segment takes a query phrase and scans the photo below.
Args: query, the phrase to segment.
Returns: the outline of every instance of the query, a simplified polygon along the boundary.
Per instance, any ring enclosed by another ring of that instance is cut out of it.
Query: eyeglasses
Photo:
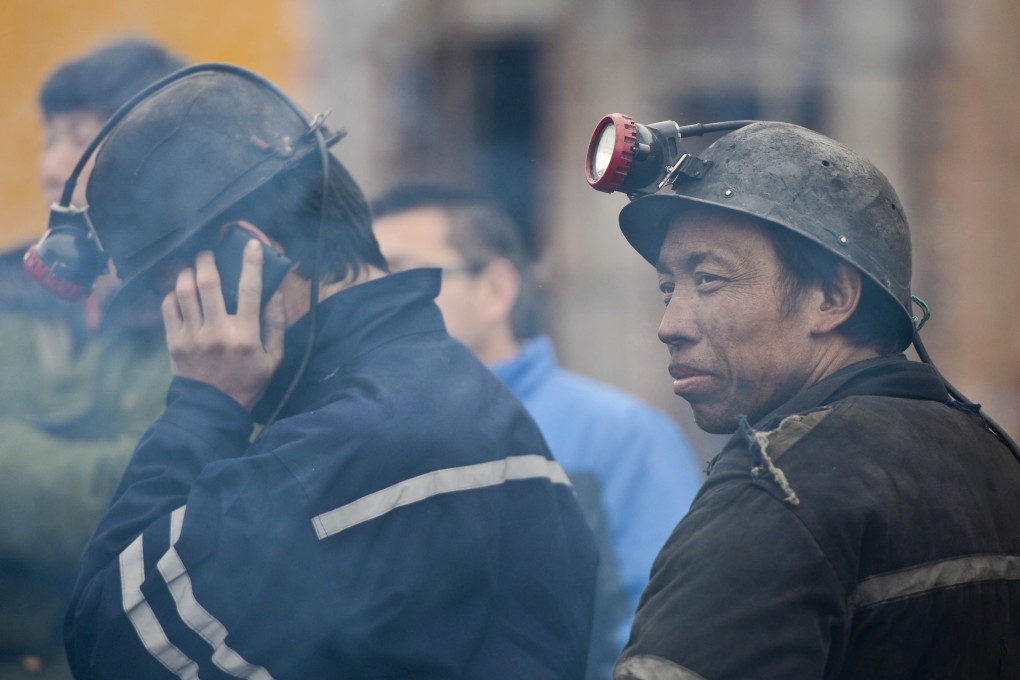
[[[474,277],[481,273],[489,264],[492,260],[444,264],[419,260],[418,258],[398,257],[390,260],[390,272],[397,273],[415,269],[439,269],[443,275]]]
[[[488,266],[489,262],[479,262],[467,263],[457,266],[439,267],[442,273],[446,275],[456,276],[457,275],[476,276],[484,270]]]

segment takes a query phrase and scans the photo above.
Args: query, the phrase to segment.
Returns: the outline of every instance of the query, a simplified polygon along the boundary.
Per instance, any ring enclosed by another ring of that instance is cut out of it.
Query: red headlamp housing
[[[608,193],[612,193],[618,190],[628,175],[638,144],[637,127],[632,118],[624,114],[614,113],[606,116],[597,125],[590,142],[586,159],[585,170],[589,185],[594,189]]]
[[[586,174],[589,185],[594,189],[608,193],[622,191],[633,197],[653,193],[658,190],[662,179],[666,176],[683,153],[680,147],[680,126],[672,120],[646,125],[638,123],[625,114],[614,113],[604,117],[596,127],[591,139],[586,157]]]

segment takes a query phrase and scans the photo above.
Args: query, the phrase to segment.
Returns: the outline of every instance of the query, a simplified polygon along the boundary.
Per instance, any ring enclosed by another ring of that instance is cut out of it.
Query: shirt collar
[[[519,399],[532,392],[558,365],[553,344],[547,336],[538,336],[525,342],[516,356],[510,359],[491,365],[490,369]]]

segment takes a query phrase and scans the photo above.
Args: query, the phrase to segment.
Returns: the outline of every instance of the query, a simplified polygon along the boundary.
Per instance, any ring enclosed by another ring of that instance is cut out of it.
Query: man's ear
[[[832,332],[851,317],[859,304],[863,285],[860,272],[854,266],[840,262],[837,266],[831,289],[828,293],[823,291],[821,303],[815,313],[816,318],[811,326],[811,333],[819,335]]]
[[[514,264],[505,258],[496,258],[488,263],[483,270],[479,273],[480,283],[484,288],[484,293],[488,315],[492,318],[497,319],[509,318],[519,296],[521,284],[519,271]]]

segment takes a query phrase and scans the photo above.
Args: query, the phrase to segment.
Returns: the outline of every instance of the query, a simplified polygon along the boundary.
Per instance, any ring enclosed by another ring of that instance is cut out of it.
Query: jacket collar
[[[756,423],[755,428],[768,429],[784,417],[829,404],[847,397],[864,395],[893,397],[944,402],[952,401],[941,377],[934,366],[909,360],[902,354],[865,360],[845,367],[833,373],[785,403]]]
[[[344,290],[322,301],[317,308],[317,328],[311,357],[297,389],[295,398],[284,410],[292,412],[306,401],[302,392],[317,392],[311,386],[338,374],[346,364],[377,347],[390,341],[413,334],[430,331],[443,331],[445,327],[439,309],[433,302],[440,289],[440,271],[435,269],[416,269],[382,277]],[[264,421],[287,389],[300,365],[307,346],[311,318],[306,315],[286,331],[285,338],[285,356],[253,414],[256,421]]]

